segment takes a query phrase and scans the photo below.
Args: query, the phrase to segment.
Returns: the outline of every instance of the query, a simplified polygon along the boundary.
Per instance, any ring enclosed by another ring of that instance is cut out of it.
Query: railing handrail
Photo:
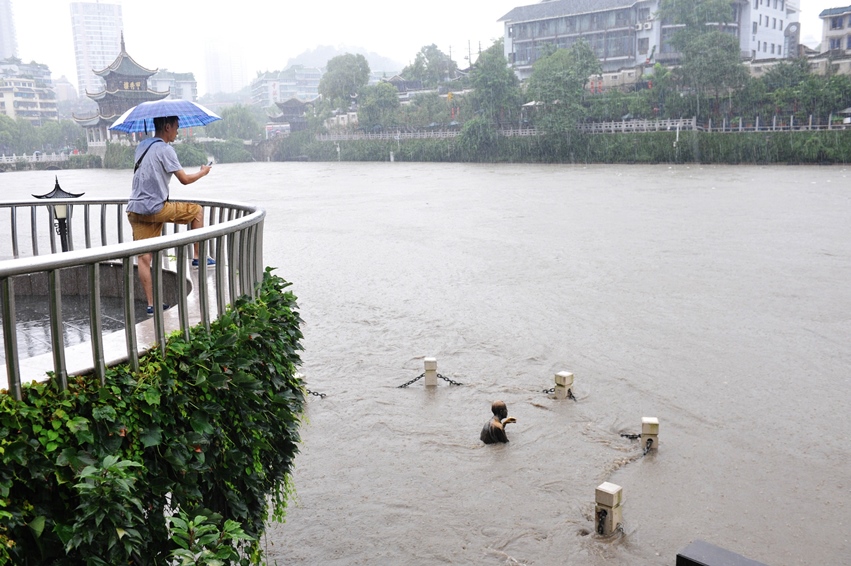
[[[228,207],[250,213],[249,215],[232,220],[177,234],[171,234],[148,239],[88,248],[59,253],[0,260],[0,279],[21,275],[96,263],[124,258],[180,246],[192,244],[201,240],[208,240],[231,233],[236,229],[256,224],[265,217],[265,211],[260,208],[229,201],[208,201],[193,199],[170,199],[174,202],[190,202],[204,206]],[[36,202],[30,201],[0,201],[0,208],[19,207],[47,207],[64,204],[74,207],[88,204],[101,205],[127,205],[127,199],[100,199],[96,200],[71,198]]]

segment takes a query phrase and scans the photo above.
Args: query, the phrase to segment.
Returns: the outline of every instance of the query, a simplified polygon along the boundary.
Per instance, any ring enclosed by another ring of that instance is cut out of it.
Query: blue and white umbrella
[[[159,117],[177,116],[179,120],[179,127],[203,126],[222,118],[200,104],[186,100],[163,99],[163,100],[143,102],[127,111],[112,124],[109,129],[127,133],[144,132],[154,132],[153,119]]]

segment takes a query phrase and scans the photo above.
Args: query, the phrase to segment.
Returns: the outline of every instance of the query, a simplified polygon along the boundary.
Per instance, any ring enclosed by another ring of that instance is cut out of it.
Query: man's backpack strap
[[[134,175],[138,168],[139,168],[142,161],[147,153],[155,143],[164,141],[158,138],[157,138],[148,146],[139,159],[136,163],[134,169]]]

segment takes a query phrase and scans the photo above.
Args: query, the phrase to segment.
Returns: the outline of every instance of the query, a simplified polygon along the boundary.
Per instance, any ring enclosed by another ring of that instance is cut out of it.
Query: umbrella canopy
[[[221,118],[210,110],[194,102],[183,100],[165,99],[161,100],[144,102],[130,109],[117,119],[109,129],[127,133],[144,132],[154,131],[153,119],[159,117],[178,116],[180,127],[203,126]]]

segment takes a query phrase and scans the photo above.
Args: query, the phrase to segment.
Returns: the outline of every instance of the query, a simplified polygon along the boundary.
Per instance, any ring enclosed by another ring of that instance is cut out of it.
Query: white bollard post
[[[424,376],[425,382],[425,386],[437,386],[437,362],[436,358],[430,357],[426,357],[424,360],[424,365],[425,371]]]
[[[595,497],[596,502],[595,509],[595,529],[598,535],[609,536],[623,523],[622,509],[623,497],[622,487],[609,482],[605,482],[596,488]]]
[[[554,393],[556,399],[565,399],[572,395],[572,389],[574,381],[574,374],[566,371],[562,371],[555,374],[554,378],[555,382]]]
[[[640,441],[645,454],[650,450],[658,448],[659,419],[655,417],[642,417],[642,425]]]

